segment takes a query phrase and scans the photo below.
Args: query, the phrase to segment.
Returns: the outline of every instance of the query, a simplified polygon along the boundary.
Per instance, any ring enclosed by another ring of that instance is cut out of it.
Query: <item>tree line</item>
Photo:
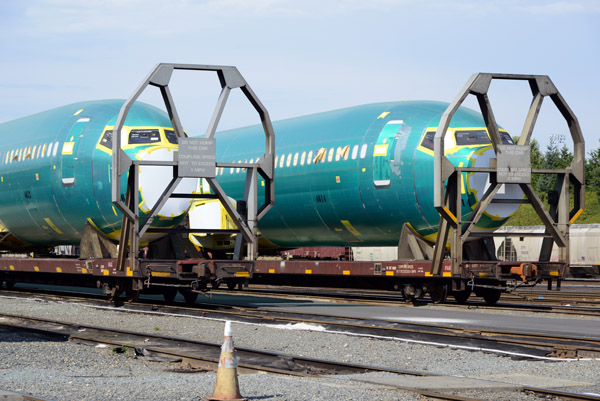
[[[551,137],[550,142],[547,146],[545,152],[542,152],[538,142],[534,139],[530,142],[531,150],[531,162],[532,168],[543,169],[565,169],[573,160],[573,154],[565,145],[559,146],[555,138]],[[585,175],[586,191],[596,193],[600,198],[600,148],[588,152],[585,161]],[[542,199],[546,200],[549,192],[554,190],[556,176],[551,174],[536,174],[532,176],[532,186]]]

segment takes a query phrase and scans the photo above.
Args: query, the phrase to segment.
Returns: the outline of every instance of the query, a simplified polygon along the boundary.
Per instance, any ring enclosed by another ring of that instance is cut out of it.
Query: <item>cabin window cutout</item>
[[[239,173],[240,171],[240,167],[237,167],[236,169],[236,173]],[[241,159],[240,161],[239,159],[237,163],[239,164],[242,163]]]
[[[32,159],[35,159],[37,149],[37,145],[34,145],[32,149],[31,156]]]
[[[282,168],[283,168],[285,161],[285,155],[281,155],[280,160],[279,167]]]
[[[100,141],[100,145],[112,150],[112,143],[113,131],[111,130],[106,130],[103,135]]]
[[[278,166],[278,157],[280,156],[276,155],[275,158],[274,167],[277,168]]]
[[[160,135],[158,129],[148,129],[142,130],[139,129],[135,130],[130,130],[129,135],[128,144],[138,144],[159,143],[160,141]]]
[[[433,151],[434,149],[434,143],[435,131],[428,131],[422,139],[421,146],[425,148]]]
[[[324,163],[327,151],[326,148],[320,148],[316,153],[313,162],[315,164],[319,162]]]
[[[364,159],[366,157],[368,146],[367,144],[363,144],[360,151],[360,159]]]
[[[290,167],[292,161],[292,157],[293,157],[292,153],[289,153],[287,158],[286,167]]]
[[[299,154],[297,151],[294,155],[293,161],[293,165],[294,167],[297,166],[298,162]]]
[[[508,132],[500,131],[500,134],[502,141],[503,144],[508,144],[513,145],[515,144],[512,138],[509,134]]]
[[[347,160],[348,158],[349,151],[349,147],[347,144],[346,146],[337,148],[336,157],[336,161],[339,161],[340,159]]]
[[[481,130],[473,131],[474,130],[464,131],[460,131],[456,130],[454,134],[456,143],[457,146],[482,145],[491,144],[491,141],[485,130]],[[430,149],[433,150],[433,140],[432,140]]]
[[[55,142],[53,151],[52,153],[53,157],[57,155],[58,148],[59,146],[59,142],[57,142],[59,141]]]
[[[307,164],[312,164],[313,160],[312,155],[313,157],[313,152],[311,149],[307,155]]]
[[[358,155],[359,145],[354,145],[352,151],[351,159],[354,160],[356,159]]]
[[[300,158],[300,165],[303,166],[304,166],[306,157],[306,151],[303,151]]]
[[[169,129],[165,129],[164,132],[165,132],[165,136],[168,142],[174,144],[178,144],[178,138],[174,130]]]
[[[328,162],[332,162],[334,153],[334,148],[332,148],[334,147],[330,148],[327,159],[328,159]]]

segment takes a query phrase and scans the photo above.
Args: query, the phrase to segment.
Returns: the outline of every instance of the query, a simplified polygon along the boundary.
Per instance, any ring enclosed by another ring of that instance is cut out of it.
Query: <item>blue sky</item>
[[[0,122],[81,100],[128,97],[157,62],[236,65],[268,109],[273,120],[379,101],[425,99],[451,101],[473,72],[548,74],[579,119],[589,150],[600,147],[600,130],[595,122],[600,104],[600,0],[480,0],[476,1],[346,0],[224,0],[218,1],[170,0],[27,0],[0,2],[0,91]],[[173,78],[172,88],[185,129],[195,136],[203,132],[220,87],[213,75],[184,74]],[[494,83],[489,94],[499,123],[515,135],[520,132],[531,97],[526,84]],[[544,147],[550,135],[569,137],[567,126],[548,99],[544,104],[534,136]],[[256,123],[257,118],[240,94],[230,98],[221,129]],[[149,93],[143,100],[159,104],[157,93]]]

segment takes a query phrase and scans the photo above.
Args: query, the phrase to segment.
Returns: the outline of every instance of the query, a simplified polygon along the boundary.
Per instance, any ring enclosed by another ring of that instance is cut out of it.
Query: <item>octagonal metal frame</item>
[[[453,229],[451,245],[452,274],[459,274],[463,258],[463,243],[472,235],[472,231],[502,184],[497,182],[498,166],[494,165],[487,168],[462,168],[453,166],[445,156],[444,139],[452,117],[469,94],[476,95],[496,155],[500,155],[502,142],[491,105],[487,93],[492,79],[528,81],[533,97],[517,146],[529,146],[532,134],[544,97],[549,96],[566,121],[573,141],[574,159],[566,169],[533,169],[529,166],[531,173],[557,174],[555,190],[559,195],[559,201],[547,211],[529,182],[518,184],[547,229],[540,254],[540,260],[549,260],[553,242],[556,242],[560,250],[560,259],[568,265],[569,259],[568,251],[569,227],[584,210],[585,143],[577,118],[548,76],[540,75],[478,73],[472,75],[465,85],[443,114],[434,137],[434,206],[441,216],[438,234],[434,251],[432,272],[435,276],[440,274],[449,231]],[[475,209],[472,220],[467,222],[462,221],[460,202],[461,192],[461,176],[463,172],[481,172],[490,174],[490,185]],[[569,211],[569,183],[574,187],[574,208]]]
[[[153,220],[160,210],[171,196],[182,178],[178,174],[178,160],[164,162],[131,160],[121,148],[121,132],[130,108],[148,86],[154,86],[159,88],[172,125],[178,138],[186,136],[168,85],[175,70],[202,71],[216,72],[222,89],[206,131],[205,138],[213,138],[215,134],[229,95],[232,89],[239,88],[258,113],[265,133],[265,155],[254,163],[216,163],[217,168],[245,168],[247,172],[244,196],[248,211],[244,217],[239,213],[215,178],[204,177],[216,195],[176,194],[180,197],[199,198],[217,198],[235,223],[247,246],[247,257],[253,261],[257,254],[257,223],[275,203],[274,178],[274,166],[275,136],[268,112],[236,67],[230,66],[159,63],[122,106],[113,129],[112,156],[112,203],[123,213],[118,262],[119,269],[124,270],[126,248],[129,248],[130,265],[131,269],[137,269],[137,255],[140,238],[147,232],[156,231],[149,228]],[[138,200],[139,196],[138,174],[140,165],[173,166],[173,178],[167,186],[145,221],[140,225]],[[259,173],[265,181],[265,202],[259,208],[257,204],[257,177]],[[122,201],[120,192],[122,175],[129,171],[126,199]],[[241,258],[241,252],[236,245],[237,256]],[[220,232],[224,230],[211,230],[211,232]],[[161,232],[169,230],[162,228]]]

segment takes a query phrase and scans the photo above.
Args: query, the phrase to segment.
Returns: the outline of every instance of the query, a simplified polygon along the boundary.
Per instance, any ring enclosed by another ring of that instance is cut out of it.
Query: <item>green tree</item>
[[[590,152],[589,151],[589,156],[586,160],[586,170],[585,174],[586,186],[586,190],[595,192],[600,198],[600,148],[598,148]]]

